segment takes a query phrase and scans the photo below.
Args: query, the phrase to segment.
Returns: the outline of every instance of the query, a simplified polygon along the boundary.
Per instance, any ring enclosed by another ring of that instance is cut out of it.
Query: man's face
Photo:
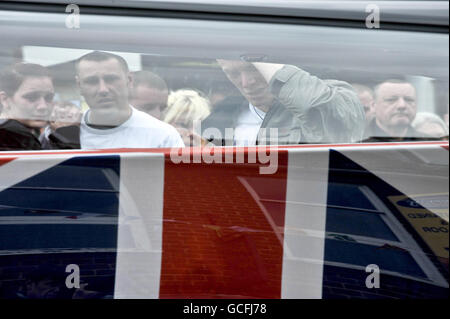
[[[375,103],[375,112],[377,121],[383,128],[406,128],[414,120],[416,113],[416,94],[415,89],[410,83],[384,83],[378,88]]]
[[[131,83],[131,78],[124,70],[116,59],[112,58],[104,61],[94,61],[82,60],[78,66],[78,70],[77,81],[81,92],[90,108],[94,111],[108,113],[123,110],[128,108],[128,94]]]
[[[219,65],[220,65],[228,78],[239,90],[248,101],[253,105],[262,109],[269,108],[273,102],[274,96],[270,93],[268,84],[259,71],[250,63],[242,61],[222,60],[218,60]]]
[[[161,113],[167,106],[168,94],[168,90],[161,90],[154,88],[148,87],[144,85],[139,85],[133,89],[132,97],[130,100],[130,104],[138,109],[151,115],[158,119],[161,119]]]
[[[14,119],[31,128],[40,128],[44,127],[49,119],[53,107],[54,89],[52,81],[49,77],[27,77],[22,83],[12,97],[2,96],[2,103],[8,108],[9,118]]]

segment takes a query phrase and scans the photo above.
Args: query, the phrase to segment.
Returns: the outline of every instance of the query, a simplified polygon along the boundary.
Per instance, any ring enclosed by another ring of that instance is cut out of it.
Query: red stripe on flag
[[[275,232],[284,229],[288,152],[278,151],[278,169],[275,174],[261,175],[259,171],[260,164],[249,164],[246,153],[245,164],[173,164],[167,156],[165,165],[164,192],[162,261],[160,285],[160,298],[281,298],[281,286],[283,250],[283,235]],[[255,198],[273,199],[273,201],[256,201]]]
[[[0,158],[0,166],[1,166],[10,162],[16,159],[17,158]]]

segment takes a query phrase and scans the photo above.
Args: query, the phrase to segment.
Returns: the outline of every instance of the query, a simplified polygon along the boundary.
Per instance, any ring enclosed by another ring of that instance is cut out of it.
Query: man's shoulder
[[[175,128],[171,125],[156,118],[144,112],[140,111],[136,109],[133,109],[133,113],[132,118],[130,124],[131,127],[134,127],[154,129],[171,132],[175,131]]]
[[[371,121],[366,124],[364,135],[364,138],[368,138],[376,134],[377,131],[380,130],[377,125],[375,119],[372,119]]]
[[[130,124],[131,127],[135,127],[139,130],[140,138],[147,138],[154,141],[158,141],[158,146],[153,145],[149,147],[180,147],[184,145],[180,136],[176,128],[171,125],[156,118],[148,114],[138,110],[134,109],[133,112],[133,118]]]
[[[428,136],[417,131],[411,126],[408,127],[407,133],[403,137],[397,136],[391,136],[387,133],[382,130],[377,124],[375,118],[367,125],[365,133],[364,138],[361,142],[392,142],[415,141],[436,140],[440,140],[429,136]]]

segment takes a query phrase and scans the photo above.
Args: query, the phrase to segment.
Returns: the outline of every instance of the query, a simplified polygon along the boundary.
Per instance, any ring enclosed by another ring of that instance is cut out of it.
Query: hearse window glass
[[[328,190],[328,204],[336,207],[371,210],[375,210],[374,206],[367,197],[361,190],[360,186],[356,185],[340,183],[329,183]]]
[[[326,261],[345,264],[350,264],[362,266],[366,266],[370,264],[376,264],[382,269],[389,271],[411,276],[422,278],[426,278],[425,274],[408,252],[404,251],[396,250],[353,242],[353,243],[336,240],[328,240],[327,238],[325,245],[325,251]]]
[[[338,233],[358,235],[383,239],[386,239],[392,241],[398,241],[398,239],[385,223],[380,215],[374,212],[346,210],[342,209],[328,208],[327,213],[327,231],[334,233]]]
[[[333,191],[329,192],[327,207],[325,249],[324,261],[326,266],[337,267],[344,269],[363,269],[372,262],[393,276],[412,277],[416,280],[430,281],[437,285],[447,286],[446,281],[439,272],[440,266],[435,254],[430,251],[424,254],[417,241],[400,221],[397,216],[399,213],[398,208],[388,206],[383,203],[388,199],[374,191],[369,186],[353,184],[332,183],[328,188],[333,187]],[[314,229],[297,229],[285,233],[288,242],[300,241],[305,232],[314,237]],[[355,205],[348,201],[330,197],[334,193],[340,193],[344,198],[347,191],[355,197]],[[295,254],[295,248],[287,245],[286,250],[290,252],[290,258],[297,260],[303,260],[304,256]],[[366,203],[364,208],[360,207],[362,202]],[[262,205],[265,199],[259,199]]]
[[[209,145],[232,146],[378,142],[435,140],[448,139],[448,61],[448,35],[444,34],[330,27],[215,21],[185,21],[166,19],[85,15],[81,27],[75,31],[60,24],[59,14],[0,12],[2,22],[0,53],[1,57],[0,100],[1,107],[0,150],[13,150],[131,148],[165,148]],[[26,31],[31,28],[38,30],[39,39]]]
[[[367,258],[379,259],[377,265],[383,264],[384,269],[402,276],[413,276],[417,279],[424,278],[432,281],[438,285],[446,285],[445,280],[439,273],[438,268],[441,266],[436,267],[439,263],[433,253],[429,252],[425,254],[421,253],[416,239],[412,238],[405,225],[399,222],[397,215],[399,213],[398,208],[385,206],[384,202],[388,198],[381,197],[368,186],[346,185],[348,187],[354,187],[358,189],[361,196],[371,203],[373,209],[362,210],[352,206],[344,207],[329,205],[327,209],[325,252],[325,264],[348,268],[362,267]]]

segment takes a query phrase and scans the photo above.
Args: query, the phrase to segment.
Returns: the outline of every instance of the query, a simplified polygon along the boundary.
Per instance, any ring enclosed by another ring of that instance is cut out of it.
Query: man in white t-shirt
[[[89,110],[83,115],[80,128],[80,143],[82,149],[127,148],[159,148],[184,147],[184,143],[174,127],[134,108],[129,103],[129,91],[132,85],[132,81],[126,61],[121,57],[110,53],[95,51],[81,57],[76,63],[77,81],[81,93],[89,106]]]

